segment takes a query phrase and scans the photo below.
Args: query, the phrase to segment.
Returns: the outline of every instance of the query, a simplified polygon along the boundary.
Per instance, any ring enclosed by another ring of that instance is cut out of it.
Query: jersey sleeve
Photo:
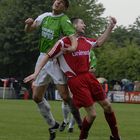
[[[37,27],[41,25],[42,22],[45,17],[50,15],[52,13],[47,12],[45,13],[44,13],[38,16],[35,20]]]
[[[76,33],[75,29],[69,18],[65,15],[61,18],[61,26],[62,32],[64,36],[68,36],[72,35]]]
[[[47,54],[49,57],[50,58],[56,58],[62,54],[63,53],[61,49],[63,46],[63,41],[61,40],[59,40],[54,46]]]
[[[97,40],[93,38],[88,38],[88,39],[90,42],[92,48],[97,47]]]

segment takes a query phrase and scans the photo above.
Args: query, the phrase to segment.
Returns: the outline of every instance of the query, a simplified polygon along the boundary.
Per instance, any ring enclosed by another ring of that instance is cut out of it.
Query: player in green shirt
[[[52,12],[47,12],[39,16],[35,19],[29,18],[25,21],[25,30],[26,32],[30,32],[38,28],[40,29],[40,33],[39,46],[40,54],[37,61],[35,69],[46,54],[62,36],[69,36],[70,40],[71,40],[72,44],[69,50],[67,51],[72,51],[76,50],[77,44],[76,37],[74,36],[75,32],[75,30],[71,22],[67,16],[63,13],[69,6],[69,1],[67,0],[56,0],[52,1],[54,2],[52,6]],[[79,127],[80,127],[82,122],[78,111],[73,105],[71,101],[66,83],[66,80],[64,75],[60,69],[59,64],[58,64],[56,59],[52,59],[47,63],[39,74],[35,81],[33,83],[33,99],[37,104],[39,108],[40,112],[45,119],[49,126],[50,138],[50,140],[54,140],[55,138],[55,130],[58,129],[59,125],[55,120],[50,110],[50,106],[49,104],[44,97],[44,96],[50,77],[53,78],[55,84],[63,100],[68,103],[75,118],[78,123]]]
[[[93,50],[91,50],[90,53],[90,72],[94,72],[93,73],[96,71],[97,59]]]

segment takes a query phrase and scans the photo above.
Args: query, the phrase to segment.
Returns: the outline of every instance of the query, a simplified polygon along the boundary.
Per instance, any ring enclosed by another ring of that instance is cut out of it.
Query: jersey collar
[[[53,17],[59,17],[64,15],[64,13],[62,13],[58,15],[53,15],[53,13],[50,15]]]

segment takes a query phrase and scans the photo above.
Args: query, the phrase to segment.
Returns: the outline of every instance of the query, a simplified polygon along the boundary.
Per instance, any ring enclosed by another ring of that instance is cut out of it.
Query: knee
[[[69,96],[65,94],[62,94],[61,97],[65,103],[67,103],[69,99]]]
[[[104,112],[111,113],[113,111],[112,108],[111,103],[106,103],[108,104],[105,104],[103,108],[104,108]]]
[[[36,103],[38,103],[42,101],[42,97],[41,97],[37,95],[33,95],[32,98]]]
[[[96,118],[96,112],[94,112],[90,114],[89,117],[89,122],[93,122]]]

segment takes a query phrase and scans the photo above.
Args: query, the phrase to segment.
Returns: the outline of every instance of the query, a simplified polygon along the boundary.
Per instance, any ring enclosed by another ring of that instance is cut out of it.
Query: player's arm
[[[62,54],[61,51],[62,53],[61,48],[62,46],[59,40],[52,49],[47,53],[45,54],[47,55],[44,55],[39,63],[35,69],[34,73],[28,76],[24,79],[24,83],[31,82],[29,81],[34,81],[38,75],[41,70],[49,60],[51,58],[57,57]]]
[[[71,42],[71,46],[69,47],[67,51],[70,52],[72,52],[76,50],[77,48],[78,43],[75,35],[70,35],[69,38]]]
[[[36,29],[37,27],[37,23],[34,19],[30,18],[29,18],[25,20],[25,26],[24,31],[26,32],[30,32]]]
[[[114,17],[110,17],[110,21],[108,25],[106,30],[105,31],[97,40],[97,46],[100,46],[106,41],[112,30],[116,24],[117,22],[115,18]]]

